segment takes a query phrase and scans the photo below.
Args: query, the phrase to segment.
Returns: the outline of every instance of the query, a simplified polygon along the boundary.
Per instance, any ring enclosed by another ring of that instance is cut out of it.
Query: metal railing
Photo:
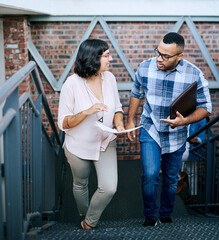
[[[63,136],[58,134],[46,97],[35,62],[31,61],[0,86],[0,104],[4,104],[3,111],[3,117],[0,123],[0,136],[3,135],[4,155],[4,162],[2,165],[3,172],[0,179],[0,239],[16,240],[25,239],[29,227],[42,227],[43,215],[50,215],[55,216],[59,200],[59,191],[57,182],[60,181],[62,174],[60,165],[64,157],[63,151],[61,147]],[[19,96],[19,86],[22,81],[26,79],[30,74],[38,91],[38,97],[34,103],[30,95],[27,92]],[[43,126],[41,117],[42,107],[43,107],[52,131],[52,136],[49,136]],[[4,179],[5,194],[1,192]],[[6,201],[3,207],[2,199]],[[5,216],[2,215],[5,211]]]
[[[206,214],[210,213],[214,213],[216,208],[219,209],[219,149],[218,145],[219,141],[219,134],[218,127],[216,133],[212,133],[211,129],[214,125],[218,126],[219,116],[217,116],[210,121],[193,134],[188,137],[187,141],[189,141],[196,136],[202,132],[206,130],[206,141],[198,145],[189,151],[196,156],[194,162],[191,162],[192,172],[194,173],[192,177],[189,182],[189,186],[193,188],[197,189],[197,195],[195,201],[192,199],[190,200],[189,207],[194,208],[200,210]]]

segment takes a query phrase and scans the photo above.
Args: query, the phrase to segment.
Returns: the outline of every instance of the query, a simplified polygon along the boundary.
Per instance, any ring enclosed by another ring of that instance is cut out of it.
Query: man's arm
[[[203,108],[198,108],[190,115],[184,118],[179,112],[176,112],[176,116],[177,115],[175,119],[170,119],[170,117],[169,117],[166,119],[159,119],[162,121],[169,123],[169,125],[173,128],[177,127],[178,126],[187,125],[192,123],[197,122],[203,119],[204,118],[209,116],[209,112]]]
[[[189,122],[187,123],[186,124],[186,125],[189,124],[200,121],[201,120],[209,116],[211,114],[208,111],[203,108],[199,108],[197,109],[190,115],[185,118],[186,122]]]
[[[128,114],[128,119],[126,127],[126,129],[130,129],[135,127],[134,120],[135,115],[139,106],[141,99],[135,98],[136,97],[131,97],[130,100]],[[130,141],[133,141],[135,137],[135,131],[131,131],[133,132],[128,132],[127,135]]]

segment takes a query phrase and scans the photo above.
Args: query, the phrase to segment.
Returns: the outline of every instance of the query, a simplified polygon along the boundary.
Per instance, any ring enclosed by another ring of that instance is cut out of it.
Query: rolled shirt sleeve
[[[65,131],[68,129],[63,129],[63,121],[66,116],[74,115],[74,93],[71,88],[64,84],[61,90],[60,95],[59,103],[58,116],[58,126],[60,130]]]
[[[202,72],[200,70],[199,78],[197,82],[198,82],[197,91],[197,108],[203,108],[209,112],[210,114],[212,111],[212,106],[211,99],[208,87],[208,82],[205,78]]]
[[[135,75],[135,80],[132,88],[131,95],[133,97],[140,99],[144,99],[145,94],[144,91],[142,83],[142,76],[141,78],[140,73],[142,70],[142,65],[144,64],[141,64],[137,71]],[[144,67],[143,68],[144,70]]]

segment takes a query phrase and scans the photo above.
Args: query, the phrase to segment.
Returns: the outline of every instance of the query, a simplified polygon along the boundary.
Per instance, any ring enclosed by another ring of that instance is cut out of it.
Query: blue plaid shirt
[[[152,58],[141,63],[135,75],[135,81],[132,89],[131,96],[140,99],[146,98],[141,117],[140,123],[153,139],[158,143],[161,148],[161,153],[163,154],[173,152],[179,149],[186,142],[187,136],[187,126],[179,126],[173,129],[165,122],[159,120],[169,117],[169,104],[193,82],[197,81],[198,85],[197,90],[197,108],[205,108],[210,114],[212,108],[208,86],[208,82],[204,77],[202,72],[194,65],[183,59],[179,63],[176,68],[169,72],[157,69],[156,58]]]

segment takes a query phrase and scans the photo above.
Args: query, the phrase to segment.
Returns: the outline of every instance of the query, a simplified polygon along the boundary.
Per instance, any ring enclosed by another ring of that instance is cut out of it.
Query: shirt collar
[[[180,73],[182,73],[183,69],[183,59],[181,59],[175,69]]]

